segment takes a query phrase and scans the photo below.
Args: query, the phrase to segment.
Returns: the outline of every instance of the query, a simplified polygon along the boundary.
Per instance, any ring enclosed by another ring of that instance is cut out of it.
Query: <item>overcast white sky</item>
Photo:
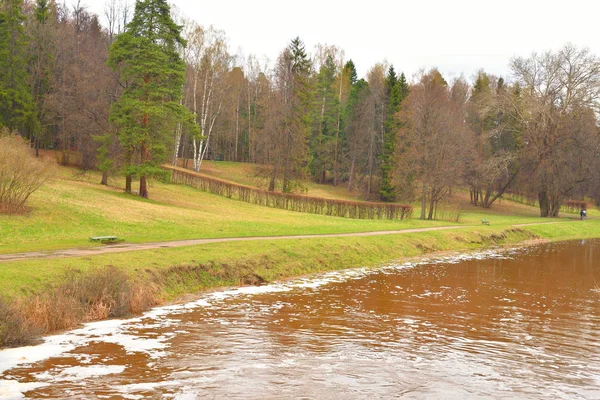
[[[345,51],[346,59],[354,60],[361,78],[377,62],[387,61],[410,77],[421,68],[438,67],[447,79],[464,74],[468,79],[480,68],[497,75],[508,76],[508,60],[514,56],[528,56],[534,51],[554,50],[568,42],[591,49],[595,54],[600,55],[600,0],[504,0],[500,1],[478,0],[368,0],[359,2],[350,0],[306,0],[295,2],[268,0],[214,0],[210,1],[172,0],[174,4],[188,17],[205,26],[212,25],[225,31],[229,39],[230,51],[235,54],[241,49],[245,55],[252,54],[274,60],[293,37],[300,36],[309,52],[318,43],[337,45]],[[104,0],[83,0],[91,10],[101,15],[104,8]]]

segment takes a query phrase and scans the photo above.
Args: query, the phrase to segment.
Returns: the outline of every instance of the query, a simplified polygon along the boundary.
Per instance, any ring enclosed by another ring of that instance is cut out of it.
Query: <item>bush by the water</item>
[[[73,328],[82,322],[121,317],[142,312],[158,303],[159,289],[156,285],[146,282],[142,283],[132,281],[126,273],[115,267],[109,266],[93,271],[84,273],[73,270],[69,271],[62,282],[53,289],[37,295],[15,300],[0,298],[0,348],[27,344],[36,336],[60,330]]]
[[[0,213],[12,214],[21,212],[25,209],[25,205],[30,195],[38,189],[47,181],[51,174],[52,166],[48,161],[43,161],[36,158],[32,153],[26,141],[21,137],[11,133],[5,128],[0,131]]]

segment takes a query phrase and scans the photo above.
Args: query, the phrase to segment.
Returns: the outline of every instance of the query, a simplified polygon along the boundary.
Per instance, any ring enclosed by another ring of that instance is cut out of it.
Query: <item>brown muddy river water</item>
[[[139,318],[95,323],[65,334],[49,337],[40,346],[0,351],[0,398],[127,399],[163,398],[338,399],[391,398],[414,399],[600,399],[600,241],[579,241],[497,252],[491,251],[469,255],[369,269],[349,270],[296,281],[208,294],[193,303],[156,309]]]

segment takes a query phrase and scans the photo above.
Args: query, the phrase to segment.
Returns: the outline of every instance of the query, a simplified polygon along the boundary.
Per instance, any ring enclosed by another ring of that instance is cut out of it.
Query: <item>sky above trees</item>
[[[597,20],[600,4],[597,0],[573,0],[568,2],[551,0],[510,0],[495,2],[471,0],[398,1],[378,0],[356,3],[339,0],[307,0],[293,5],[274,0],[247,0],[217,1],[173,0],[174,4],[187,16],[206,26],[212,25],[226,32],[232,53],[253,54],[260,58],[266,56],[272,65],[281,51],[293,37],[300,36],[310,53],[317,43],[339,46],[355,62],[359,77],[363,77],[371,66],[378,62],[387,61],[405,73],[409,79],[420,69],[436,67],[447,77],[464,75],[470,79],[480,68],[497,75],[509,75],[509,58],[530,56],[532,50],[556,50],[567,42],[589,48],[596,54],[600,53],[600,43],[597,39]],[[90,10],[103,16],[104,0],[83,0]]]

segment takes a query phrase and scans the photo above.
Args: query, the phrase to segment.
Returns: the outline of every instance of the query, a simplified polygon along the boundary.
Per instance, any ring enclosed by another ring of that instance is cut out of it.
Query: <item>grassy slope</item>
[[[268,188],[268,180],[261,178],[259,171],[253,164],[226,162],[204,161],[200,173],[207,176],[227,180],[236,183],[248,186],[260,187],[264,189]],[[356,194],[348,192],[346,185],[340,185],[336,187],[315,183],[310,181],[306,181],[302,183],[307,189],[310,196],[334,199],[351,200],[360,200]],[[187,166],[190,168],[191,163]]]
[[[196,238],[287,235],[371,231],[442,225],[448,225],[444,222],[355,220],[292,212],[257,206],[205,193],[186,187],[154,182],[150,190],[150,200],[124,194],[116,187],[103,187],[97,184],[100,178],[97,174],[74,175],[74,170],[63,168],[60,172],[60,178],[31,196],[30,206],[32,210],[29,214],[20,216],[0,216],[0,253],[94,246],[88,240],[88,236],[117,235],[131,243]],[[115,185],[123,182],[111,181]]]
[[[45,290],[61,280],[71,269],[86,270],[111,265],[124,269],[136,279],[150,279],[158,273],[163,274],[169,281],[165,287],[168,298],[212,286],[239,284],[238,275],[219,273],[228,268],[248,270],[268,280],[278,279],[322,270],[362,266],[435,251],[474,249],[494,243],[516,243],[536,236],[557,240],[600,236],[600,220],[591,220],[583,223],[568,216],[559,219],[560,223],[524,227],[517,231],[506,232],[512,224],[523,224],[548,221],[537,217],[537,209],[507,201],[497,204],[492,211],[466,205],[468,201],[459,194],[456,200],[464,205],[461,224],[466,227],[459,230],[370,237],[268,241],[236,243],[225,243],[170,249],[164,249],[76,258],[12,262],[0,264],[0,280],[6,294],[18,296]],[[413,220],[405,221],[381,221],[355,220],[298,213],[260,207],[207,194],[186,187],[156,183],[151,188],[151,201],[123,194],[119,189],[96,185],[100,178],[97,174],[74,175],[74,170],[64,168],[58,179],[32,197],[30,214],[16,217],[0,217],[0,253],[20,251],[91,246],[86,237],[93,235],[117,234],[130,242],[137,242],[207,237],[258,236],[312,233],[353,232],[447,225],[452,223]],[[212,163],[214,176],[227,177],[244,176],[247,166],[228,163]],[[202,279],[181,276],[182,267],[202,270]],[[480,224],[482,217],[493,223],[488,227]],[[338,188],[338,197],[351,196]]]

